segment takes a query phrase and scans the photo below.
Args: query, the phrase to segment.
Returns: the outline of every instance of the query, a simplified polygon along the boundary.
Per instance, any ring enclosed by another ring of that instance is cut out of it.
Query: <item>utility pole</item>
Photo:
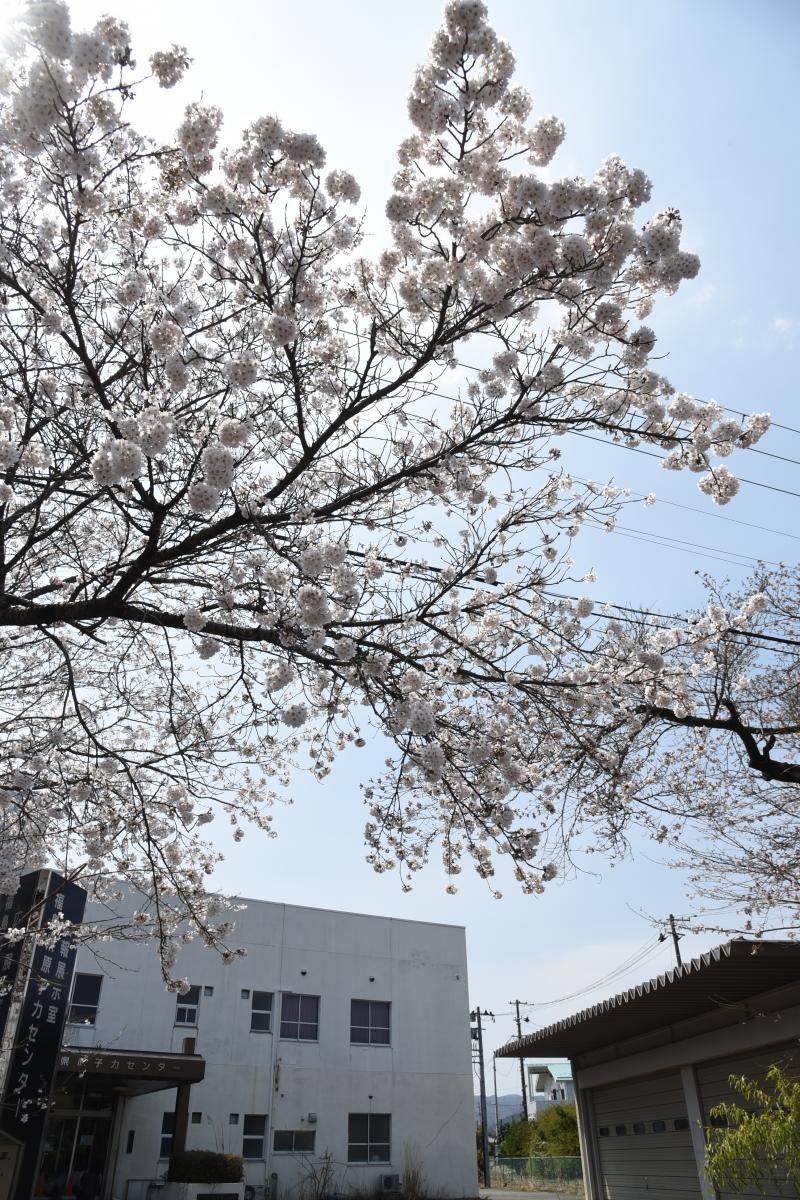
[[[673,914],[669,914],[668,921],[678,967],[682,966],[682,959],[679,946],[679,940],[683,935],[678,933],[677,931],[675,918]],[[667,934],[663,931],[659,936],[659,941],[666,941]]]
[[[499,1134],[500,1130],[498,1101],[497,1088],[496,1063],[496,1054],[493,1054],[493,1073],[494,1095],[495,1129],[495,1162],[497,1162],[499,1151]]]
[[[476,1020],[476,1036],[478,1047],[478,1053],[482,1139],[484,1187],[491,1188],[491,1172],[489,1156],[488,1123],[482,1030],[482,1014],[479,1007],[471,1014],[471,1018]]]
[[[523,1055],[520,1053],[519,1064],[520,1062],[520,1073],[522,1092],[522,1101],[524,1118],[526,1122],[529,1120],[529,1114]],[[516,1015],[516,1022],[518,1038],[521,1044],[522,1036],[520,1010],[520,1000],[511,1001],[515,1005]]]

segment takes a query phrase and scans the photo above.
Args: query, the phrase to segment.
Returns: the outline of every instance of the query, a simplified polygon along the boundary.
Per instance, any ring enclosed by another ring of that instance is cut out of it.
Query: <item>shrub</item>
[[[167,1178],[169,1182],[198,1183],[239,1183],[243,1177],[243,1161],[241,1156],[206,1150],[192,1150],[173,1154],[170,1159]]]

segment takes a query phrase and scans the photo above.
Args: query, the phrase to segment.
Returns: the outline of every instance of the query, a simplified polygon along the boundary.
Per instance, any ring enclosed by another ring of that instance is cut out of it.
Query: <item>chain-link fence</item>
[[[570,1195],[581,1195],[582,1166],[580,1156],[535,1156],[522,1158],[500,1158],[492,1163],[492,1185],[496,1187],[520,1188],[533,1190],[549,1183],[556,1192],[563,1184]]]

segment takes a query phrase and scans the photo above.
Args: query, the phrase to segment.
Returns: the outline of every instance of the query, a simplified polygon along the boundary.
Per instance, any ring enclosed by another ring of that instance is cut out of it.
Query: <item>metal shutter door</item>
[[[709,1062],[697,1067],[697,1078],[704,1121],[709,1124],[709,1109],[719,1102],[734,1102],[746,1107],[742,1096],[731,1089],[728,1080],[731,1075],[746,1076],[763,1080],[770,1065],[776,1062],[791,1075],[800,1075],[800,1054],[796,1043],[785,1043],[768,1049]],[[775,1190],[774,1185],[767,1183],[769,1190],[763,1193],[757,1190],[720,1193],[720,1200],[781,1200],[785,1197],[795,1197],[795,1191],[787,1186],[786,1190]]]
[[[653,1196],[674,1197],[678,1200],[700,1200],[701,1194],[680,1074],[671,1072],[592,1089],[598,1149],[602,1175],[603,1196],[608,1200],[653,1200]]]

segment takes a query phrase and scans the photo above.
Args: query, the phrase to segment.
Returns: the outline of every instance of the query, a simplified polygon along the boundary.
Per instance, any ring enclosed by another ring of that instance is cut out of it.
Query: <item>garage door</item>
[[[671,1072],[591,1089],[604,1196],[608,1200],[653,1200],[654,1196],[673,1197],[677,1200],[702,1200],[680,1074]]]
[[[800,1072],[800,1054],[797,1043],[789,1043],[746,1055],[712,1061],[697,1067],[697,1079],[704,1119],[709,1124],[709,1108],[721,1102],[733,1102],[747,1108],[742,1096],[731,1089],[728,1080],[731,1075],[763,1079],[770,1064],[777,1063],[791,1075],[797,1076]],[[780,1200],[784,1197],[795,1197],[797,1192],[788,1186],[782,1191],[765,1181],[766,1191],[762,1192],[757,1189],[735,1193],[724,1192],[720,1194],[720,1200],[748,1200],[753,1197],[762,1200]]]

